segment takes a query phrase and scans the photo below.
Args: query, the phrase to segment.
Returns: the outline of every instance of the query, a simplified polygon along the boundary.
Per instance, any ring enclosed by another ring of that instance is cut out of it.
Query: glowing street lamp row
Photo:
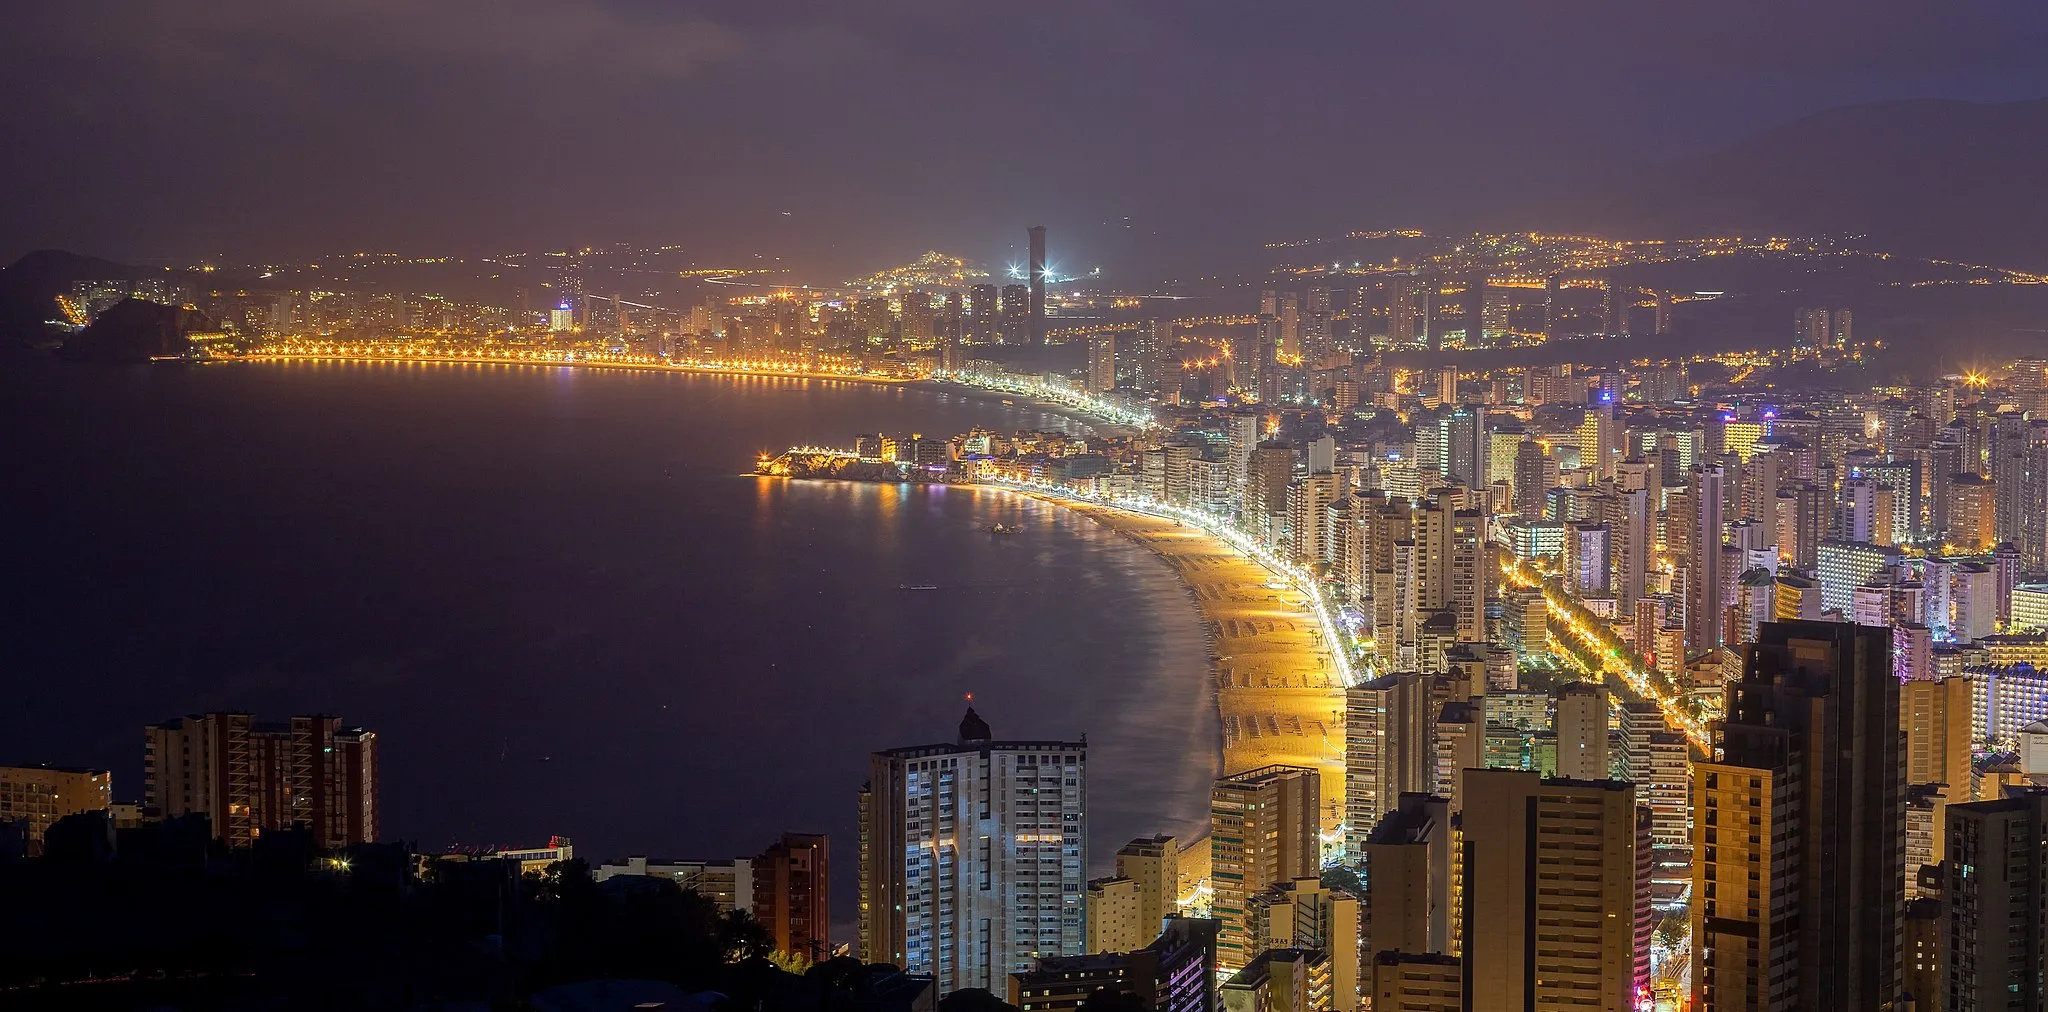
[[[1123,510],[1192,524],[1209,534],[1226,542],[1270,571],[1285,578],[1303,594],[1311,612],[1319,623],[1327,650],[1333,659],[1343,684],[1348,687],[1359,683],[1360,679],[1355,669],[1344,639],[1314,575],[1280,558],[1215,514],[1159,502],[1146,497],[1132,496],[1109,497],[1085,495],[1073,489],[1053,483],[994,477],[981,479],[983,483],[1012,488],[1056,498],[1107,506]]]
[[[1651,670],[1637,653],[1625,645],[1606,642],[1613,632],[1604,628],[1569,594],[1554,584],[1543,581],[1524,565],[1504,560],[1502,566],[1504,576],[1518,586],[1538,588],[1543,595],[1549,614],[1586,645],[1588,652],[1600,663],[1602,671],[1617,674],[1639,696],[1658,705],[1668,723],[1685,735],[1694,748],[1707,755],[1713,755],[1707,726],[1686,711],[1674,692],[1657,682],[1665,676]]]
[[[1149,429],[1157,424],[1155,417],[1148,411],[1136,410],[1064,385],[1048,383],[1042,380],[990,374],[971,371],[951,371],[939,375],[963,385],[1005,393],[1011,393],[1055,402],[1104,419],[1115,424]]]

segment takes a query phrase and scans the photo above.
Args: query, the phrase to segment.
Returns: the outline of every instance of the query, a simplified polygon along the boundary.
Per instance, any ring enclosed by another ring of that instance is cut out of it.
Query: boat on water
[[[1001,523],[997,523],[988,528],[988,533],[999,535],[1013,535],[1021,532],[1022,528],[1019,526],[1008,525]]]
[[[939,589],[937,585],[925,584],[900,584],[898,589],[909,591],[934,591]]]

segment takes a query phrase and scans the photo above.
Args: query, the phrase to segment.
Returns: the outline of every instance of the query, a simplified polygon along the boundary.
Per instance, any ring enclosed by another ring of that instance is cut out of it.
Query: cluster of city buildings
[[[1591,369],[1558,364],[1480,374],[1396,368],[1359,355],[1343,370],[1359,401],[1322,396],[1308,412],[1243,388],[1133,437],[1092,438],[977,433],[928,443],[929,465],[957,475],[1160,512],[1242,539],[1340,610],[1358,677],[1346,692],[1341,819],[1284,820],[1318,806],[1270,795],[1257,806],[1284,822],[1257,835],[1285,841],[1250,873],[1220,783],[1203,896],[1224,978],[1300,984],[1311,1007],[1979,1008],[2042,1000],[2040,887],[2048,865],[2048,493],[2048,359],[1907,386],[1848,391],[1740,383],[1696,384],[1683,361]],[[1354,871],[1357,932],[1293,947],[1261,925],[1255,897],[1278,886],[1298,892],[1328,866]],[[1848,355],[1850,311],[1804,311],[1807,355]],[[1088,938],[1115,937],[1128,885],[1087,890]],[[1102,960],[1094,945],[1082,963],[1047,963],[1075,980]],[[1243,774],[1281,783],[1286,770]]]
[[[875,752],[860,800],[858,955],[932,978],[941,993],[981,987],[1030,1012],[1077,1007],[1104,987],[1177,1012],[1353,1012],[1360,1009],[2039,1009],[2048,998],[2048,360],[1906,385],[1846,390],[1770,382],[1786,360],[1831,363],[1856,354],[1850,309],[1801,310],[1795,351],[1715,363],[1543,364],[1481,372],[1402,365],[1371,346],[1476,344],[1517,332],[1552,340],[1668,327],[1673,297],[1561,272],[1527,284],[1476,274],[1385,278],[1359,286],[1347,308],[1325,287],[1267,292],[1240,336],[1207,344],[1165,319],[1091,332],[1083,376],[1043,378],[1156,412],[1157,422],[1110,434],[863,435],[846,457],[1152,511],[1213,530],[1252,551],[1336,615],[1344,671],[1341,776],[1288,764],[1225,771],[1199,840],[1148,835],[1119,846],[1113,877],[1090,879],[1086,741],[1000,740],[971,709],[953,741]],[[163,813],[204,812],[229,842],[294,825],[341,844],[374,837],[374,743],[324,717],[267,726],[230,713],[152,727],[146,806]],[[788,836],[760,857],[709,862],[631,858],[599,874],[667,876],[734,909],[774,918],[804,880],[808,949],[827,952],[823,838]],[[984,287],[938,299],[892,294],[867,324],[936,351],[938,371],[964,370],[958,345],[1009,340],[1009,294]],[[104,774],[31,771],[0,783],[0,818],[49,819],[106,794]],[[768,299],[759,331],[733,322],[720,338],[794,351],[842,317]],[[1046,340],[1037,283],[1020,293],[1024,340]],[[563,846],[515,856],[541,865],[567,856]],[[1034,231],[1033,275],[1043,275],[1042,233]]]
[[[247,846],[262,835],[289,829],[306,833],[312,849],[332,852],[378,839],[378,735],[329,715],[300,715],[281,722],[264,722],[247,712],[218,712],[174,718],[144,728],[142,800],[117,801],[108,770],[35,766],[0,767],[0,851],[18,857],[39,854],[51,828],[68,816],[102,813],[108,831],[194,815],[206,821],[211,837],[229,846]]]
[[[60,316],[78,327],[127,296],[193,306],[220,325],[196,354],[533,359],[748,367],[804,365],[814,370],[922,377],[973,371],[978,348],[1084,342],[1087,362],[1077,376],[1058,375],[1086,393],[1139,392],[1170,404],[1211,401],[1241,390],[1268,404],[1309,404],[1332,395],[1355,404],[1358,392],[1346,376],[1353,356],[1376,348],[1425,350],[1506,348],[1606,336],[1668,333],[1678,305],[1717,294],[1661,289],[1630,281],[1623,267],[1730,252],[1712,241],[1640,247],[1557,236],[1474,236],[1417,260],[1352,265],[1305,287],[1266,289],[1256,314],[1163,317],[1156,297],[1068,287],[1048,262],[1046,229],[1028,229],[1029,261],[997,279],[956,257],[927,252],[919,261],[835,287],[748,285],[725,297],[684,299],[623,290],[617,278],[648,272],[650,260],[591,250],[493,259],[499,271],[512,264],[532,275],[496,304],[338,283],[307,284],[289,269],[215,285],[204,272],[181,280],[87,281],[60,301]],[[1818,349],[1851,343],[1851,312],[1801,309],[1797,342]],[[683,276],[731,282],[755,272],[682,271]]]
[[[275,722],[260,721],[251,713],[226,711],[178,717],[144,728],[142,801],[118,802],[107,770],[41,766],[0,767],[0,861],[40,857],[53,834],[71,833],[75,850],[111,846],[121,832],[164,822],[203,827],[202,835],[229,849],[251,848],[267,836],[291,835],[305,852],[344,868],[354,847],[385,841],[378,808],[380,776],[378,734],[331,715],[302,715]],[[592,869],[599,883],[620,875],[667,879],[708,899],[719,912],[746,912],[766,930],[775,950],[805,961],[822,961],[847,948],[830,944],[830,841],[822,834],[785,833],[756,856],[713,859],[628,857]],[[436,853],[412,853],[414,875],[425,876],[437,865],[500,862],[522,874],[538,874],[576,855],[567,837],[555,837],[539,847],[472,847]]]
[[[795,362],[921,373],[962,369],[966,344],[1034,346],[1046,344],[1052,274],[1047,261],[1045,227],[1028,229],[1030,263],[1001,286],[963,261],[931,253],[916,263],[835,289],[760,287],[678,308],[600,282],[617,271],[537,263],[553,281],[515,285],[503,304],[461,300],[438,294],[348,286],[304,286],[282,277],[265,285],[211,285],[208,278],[82,281],[58,300],[58,322],[79,329],[125,298],[191,306],[218,323],[221,342],[204,342],[203,354],[325,355],[363,357],[549,354],[589,360],[618,357],[647,362]]]

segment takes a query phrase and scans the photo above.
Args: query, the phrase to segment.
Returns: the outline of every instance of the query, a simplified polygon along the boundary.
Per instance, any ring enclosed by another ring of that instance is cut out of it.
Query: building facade
[[[785,833],[754,861],[753,917],[767,929],[777,950],[818,962],[832,956],[831,934],[829,842],[824,834]]]
[[[1320,773],[1312,768],[1275,765],[1255,769],[1216,781],[1212,790],[1211,855],[1212,913],[1219,920],[1218,963],[1223,969],[1243,969],[1258,953],[1250,922],[1250,899],[1274,884],[1320,873]]]
[[[1898,682],[1892,674],[1890,629],[1821,622],[1765,623],[1738,682],[1729,683],[1719,760],[1694,764],[1694,1000],[1696,1009],[1857,1010],[1889,1008],[1899,989],[1899,933],[1904,901],[1904,814]]]
[[[2048,1008],[2048,982],[2044,982],[2044,967],[2048,967],[2048,791],[2031,790],[1994,800],[1949,806],[1947,813],[1947,855],[1943,893],[1946,947],[1944,1010],[1959,1012],[2017,1009],[2032,1012]]]
[[[1003,991],[1009,974],[1029,970],[1038,958],[1080,954],[1085,947],[1086,846],[1086,741],[995,741],[987,723],[970,708],[954,743],[917,746],[874,753],[861,799],[860,950],[863,961],[892,963],[911,973],[933,975],[942,994],[969,987]]]
[[[296,716],[283,723],[260,723],[249,713],[217,712],[174,719],[145,728],[144,809],[166,819],[195,813],[208,815],[215,837],[233,846],[246,846],[264,832],[301,826],[311,832],[316,846],[331,849],[378,840],[378,750],[375,732],[343,726],[340,717],[321,715]]]
[[[1548,779],[1528,770],[1471,770],[1466,774],[1461,855],[1463,922],[1475,933],[1464,949],[1468,1007],[1476,1009],[1557,1009],[1572,1007],[1629,1012],[1637,1007],[1640,970],[1636,928],[1640,912],[1648,907],[1648,881],[1639,871],[1636,803],[1633,786],[1621,782]]]
[[[39,853],[42,840],[50,825],[67,815],[109,809],[112,804],[109,771],[79,768],[24,766],[20,767],[0,767],[0,823],[21,822],[26,824],[28,849],[31,854]]]

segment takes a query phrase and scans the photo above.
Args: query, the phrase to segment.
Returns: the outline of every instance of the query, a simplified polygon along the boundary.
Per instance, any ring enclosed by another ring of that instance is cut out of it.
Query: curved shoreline
[[[359,364],[416,364],[482,365],[544,368],[595,369],[748,377],[810,379],[897,386],[914,385],[925,381],[916,377],[892,377],[861,373],[838,373],[801,370],[757,369],[593,360],[561,361],[500,357],[427,355],[392,356],[311,354],[250,354],[204,360],[196,364],[251,362],[301,362]]]
[[[256,353],[201,360],[190,364],[206,365],[242,362],[305,362],[355,364],[435,364],[619,370],[717,376],[808,379],[911,388],[1020,405],[1071,419],[1102,435],[1130,431],[1130,427],[1072,406],[1012,392],[926,376],[889,376],[865,373],[822,372],[803,369],[768,369],[594,360],[563,361],[496,356],[293,354]]]
[[[1301,592],[1295,589],[1277,590],[1268,585],[1275,575],[1260,563],[1198,527],[1111,506],[996,486],[978,485],[1014,492],[1075,511],[1144,547],[1171,569],[1200,617],[1210,649],[1209,677],[1220,723],[1222,777],[1273,764],[1310,767],[1320,771],[1324,829],[1339,825],[1343,808],[1344,685]]]
[[[1028,406],[1042,412],[1067,418],[1084,426],[1096,434],[1115,435],[1136,431],[1130,427],[1065,404],[993,388],[979,387],[953,380],[925,378],[911,381],[912,385],[937,392],[982,400],[998,401],[1015,406]]]

